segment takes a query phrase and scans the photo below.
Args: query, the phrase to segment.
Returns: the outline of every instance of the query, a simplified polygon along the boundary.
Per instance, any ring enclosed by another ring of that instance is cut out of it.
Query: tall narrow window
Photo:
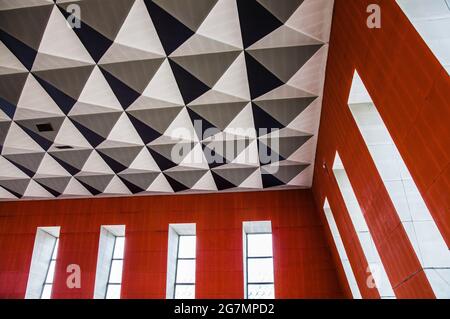
[[[122,273],[124,260],[125,240],[125,225],[111,225],[109,226],[101,226],[97,264],[96,277],[94,292],[94,299],[120,299],[122,279]]]
[[[196,237],[195,224],[171,224],[169,227],[169,241],[168,246],[169,248],[168,257],[167,285],[166,296],[169,299],[195,299],[196,261]]]
[[[59,242],[60,227],[38,227],[37,229],[34,246],[30,269],[25,297],[27,299],[50,299],[51,295],[54,278]]]
[[[246,299],[272,299],[275,297],[273,257],[271,221],[263,221],[261,222],[243,222],[244,245],[245,295]]]
[[[450,72],[450,32],[447,30],[450,30],[450,0],[397,0],[397,2],[418,32],[447,71]]]
[[[50,299],[51,297],[51,293],[53,285],[54,276],[56,263],[57,254],[59,242],[59,238],[55,238],[54,243],[54,245],[51,258],[48,269],[42,292],[41,299]]]
[[[373,288],[377,288],[381,298],[395,298],[395,295],[375,244],[362,212],[351,184],[338,153],[336,153],[333,169],[334,174],[351,220],[357,235],[369,267],[366,271],[373,277]],[[372,282],[372,280],[368,280],[368,282]]]
[[[387,191],[423,269],[437,298],[450,298],[450,252],[415,183],[379,113],[357,72],[355,72],[348,105]]]
[[[326,218],[340,258],[350,288],[354,299],[358,299],[362,298],[354,273],[347,255],[347,253],[344,245],[338,228],[334,218],[333,213],[329,204],[328,199],[325,199],[324,210]]]

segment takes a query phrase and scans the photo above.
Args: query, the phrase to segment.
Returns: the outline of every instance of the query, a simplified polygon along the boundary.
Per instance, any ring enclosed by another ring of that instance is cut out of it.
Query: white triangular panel
[[[54,6],[41,41],[38,53],[33,65],[33,71],[41,70],[61,68],[84,65],[95,64],[91,57],[75,33],[69,25],[57,6]],[[41,62],[39,53],[46,55],[63,58],[62,60],[52,60],[44,58]],[[77,61],[72,65],[70,60]],[[59,64],[56,62],[58,61],[62,62]]]
[[[324,85],[326,64],[328,53],[328,44],[322,46],[300,70],[288,81],[288,85],[305,91],[318,96],[322,94]]]
[[[130,165],[130,169],[135,169],[149,171],[154,171],[159,172],[160,170],[158,166],[146,147],[144,147],[136,157]]]
[[[62,176],[71,176],[71,174],[64,169],[55,159],[48,154],[46,153],[43,158],[36,173],[35,177],[41,177]]]
[[[115,173],[112,170],[101,157],[97,152],[95,149],[94,151],[92,151],[89,157],[82,168],[82,172],[94,173],[107,174],[111,174]]]
[[[305,0],[286,22],[285,24],[290,27],[316,38],[321,41],[328,42],[331,28],[333,9],[334,1],[330,0]]]
[[[85,86],[84,87],[78,100],[79,102],[89,104],[96,105],[107,108],[111,109],[113,111],[123,110],[123,109],[116,97],[111,88],[98,67],[99,66],[95,66]],[[76,103],[73,109],[72,108],[71,114],[76,112],[77,105]],[[85,112],[89,115],[89,107]],[[81,106],[84,104],[80,104],[80,108]]]
[[[120,30],[116,37],[115,42],[130,47],[155,54],[161,57],[165,56],[165,53],[145,4],[143,0],[136,0]]]
[[[113,177],[106,188],[103,193],[106,194],[116,194],[127,195],[131,195],[130,191],[122,181],[115,174]]]
[[[142,140],[126,114],[124,111],[114,126],[111,131],[107,138],[108,141],[113,141],[120,142],[132,145],[144,145]]]
[[[184,102],[175,79],[168,61],[167,62],[167,58],[162,64],[144,91],[142,95],[159,100],[166,101],[179,105],[183,105]]]
[[[44,152],[44,150],[27,134],[19,127],[16,123],[12,122],[10,127],[6,138],[3,145],[2,155],[11,154],[33,153],[40,152]]]
[[[197,190],[213,191],[217,191],[217,187],[215,183],[214,179],[210,171],[208,171],[202,176],[192,188],[192,189]]]
[[[36,182],[34,180],[30,180],[30,183],[29,183],[27,188],[24,193],[23,197],[26,198],[54,198],[54,196],[44,188]]]
[[[0,156],[0,180],[5,179],[21,179],[28,178],[28,176],[22,171],[6,159],[4,157]]]
[[[90,196],[91,194],[76,178],[72,177],[65,189],[63,195],[72,196]]]
[[[20,97],[14,117],[15,120],[20,120],[40,118],[60,116],[65,116],[65,115],[58,106],[31,74],[29,74],[26,81]]]
[[[259,168],[254,172],[244,181],[238,186],[241,188],[260,189],[264,188],[263,187],[263,186],[260,169]]]
[[[244,53],[241,53],[214,86],[213,89],[217,91],[241,98],[246,100],[250,100],[250,94],[248,82],[246,65]]]
[[[64,146],[68,146],[80,148],[91,148],[91,145],[77,129],[69,118],[65,118],[62,124],[54,141],[54,143]]]
[[[0,40],[0,75],[19,73],[24,72],[28,72],[28,71],[18,59],[11,52]]]
[[[158,175],[158,176],[148,188],[146,191],[149,192],[158,192],[169,193],[173,193],[173,189],[172,188],[163,174],[162,173]]]
[[[236,1],[234,0],[219,0],[202,23],[197,31],[198,34],[217,40],[242,49],[243,48],[239,18]]]

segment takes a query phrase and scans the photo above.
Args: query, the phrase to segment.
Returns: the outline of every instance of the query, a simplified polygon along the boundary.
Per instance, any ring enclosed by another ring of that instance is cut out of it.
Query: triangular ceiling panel
[[[52,0],[0,1],[0,200],[158,194],[297,188],[311,187],[323,93],[333,1],[329,0]]]

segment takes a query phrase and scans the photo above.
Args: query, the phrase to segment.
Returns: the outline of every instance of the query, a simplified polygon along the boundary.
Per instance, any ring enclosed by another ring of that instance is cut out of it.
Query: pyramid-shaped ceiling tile
[[[156,3],[167,12],[189,28],[195,32],[201,24],[218,0],[186,0],[182,1],[176,0],[152,0]]]
[[[282,81],[287,82],[310,58],[322,47],[321,43],[316,45],[311,45],[291,47],[275,48],[251,50],[248,50],[249,54],[275,75]]]
[[[170,177],[190,189],[191,188],[206,174],[207,170],[197,169],[188,169],[184,168],[179,167],[171,169],[165,171],[164,173],[166,176],[170,176]]]
[[[240,52],[236,51],[232,51],[230,52],[226,52],[205,54],[188,56],[182,56],[172,57],[171,59],[187,71],[209,87],[213,87],[215,84],[221,77],[238,56]]]
[[[113,41],[115,38],[126,18],[135,0],[117,0],[113,1],[93,0],[89,0],[87,1],[81,1],[59,2],[58,5],[67,10],[69,6],[74,3],[78,5],[80,9],[79,11],[80,15],[74,14],[82,21],[109,39]]]
[[[205,192],[270,188],[311,187],[314,169],[313,165],[321,110],[333,0],[28,0],[0,1],[0,199],[56,198],[186,192]]]
[[[101,64],[100,67],[139,93],[142,93],[161,65],[164,59],[160,58],[153,59],[130,61],[121,62],[106,64]]]
[[[275,0],[277,1],[269,0],[256,0],[261,4],[282,22],[285,23],[290,16],[297,10],[304,0]]]
[[[16,74],[9,74],[0,76],[0,108],[11,118],[13,118],[19,99],[22,93],[23,88],[27,80],[28,74],[26,73],[20,73]]]
[[[224,130],[229,124],[243,109],[247,104],[247,102],[238,102],[234,103],[222,103],[202,105],[192,105],[187,107],[192,110],[205,119],[221,130]]]
[[[269,11],[256,0],[237,0],[242,36],[243,42],[245,49],[282,25],[282,23]]]
[[[24,44],[36,51],[39,49],[39,46],[50,16],[54,5],[49,4],[49,5],[26,7],[10,10],[0,10],[0,29]]]
[[[255,104],[276,119],[285,126],[286,126],[291,122],[313,102],[317,98],[313,97],[306,97],[304,98],[281,99],[269,100],[259,100],[254,102]]]

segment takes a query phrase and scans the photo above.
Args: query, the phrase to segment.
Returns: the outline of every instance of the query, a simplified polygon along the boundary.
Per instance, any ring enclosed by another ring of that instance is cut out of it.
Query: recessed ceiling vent
[[[73,147],[68,145],[63,145],[59,146],[54,147],[61,150],[72,149],[73,149]]]
[[[54,131],[53,127],[52,127],[51,123],[42,123],[40,124],[36,124],[36,126],[39,132],[49,132]]]

